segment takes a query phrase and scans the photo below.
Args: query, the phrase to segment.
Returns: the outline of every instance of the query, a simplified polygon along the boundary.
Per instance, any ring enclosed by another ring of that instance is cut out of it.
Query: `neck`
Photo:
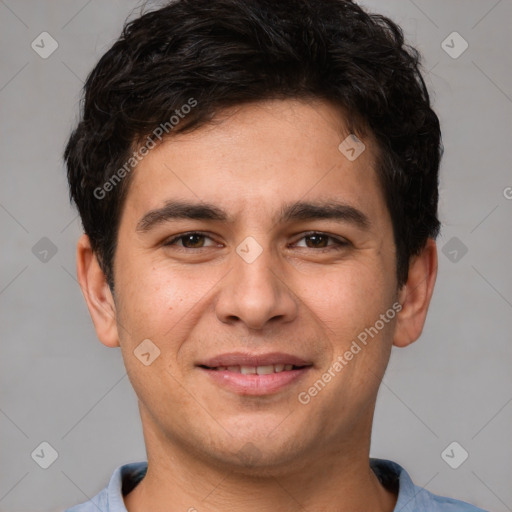
[[[357,510],[372,510],[376,512],[393,512],[397,497],[383,487],[369,466],[369,443],[371,428],[371,419],[367,430],[346,443],[330,444],[330,449],[316,450],[314,454],[302,454],[301,460],[295,460],[284,467],[257,467],[246,464],[242,467],[235,467],[211,460],[206,460],[200,452],[194,452],[194,447],[172,443],[149,422],[144,422],[144,434],[148,456],[148,469],[146,475],[137,487],[124,498],[128,512],[141,512],[149,510],[153,512],[228,512],[242,510],[249,512],[271,512],[278,510],[293,512],[300,510],[321,510],[327,512],[345,512]]]

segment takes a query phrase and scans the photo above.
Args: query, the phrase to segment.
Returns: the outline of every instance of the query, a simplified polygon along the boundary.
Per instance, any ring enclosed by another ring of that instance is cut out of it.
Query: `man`
[[[403,468],[390,461],[369,458],[371,428],[377,394],[393,346],[405,347],[420,337],[436,279],[438,172],[442,150],[440,128],[419,69],[419,54],[404,43],[401,29],[387,18],[369,14],[347,0],[217,0],[179,0],[126,24],[121,37],[101,59],[86,81],[82,118],[65,151],[71,195],[80,212],[85,232],[77,246],[78,278],[100,341],[108,347],[120,347],[129,377],[138,397],[148,461],[119,466],[107,487],[90,501],[69,510],[77,512],[275,511],[477,511],[474,506],[416,488]]]

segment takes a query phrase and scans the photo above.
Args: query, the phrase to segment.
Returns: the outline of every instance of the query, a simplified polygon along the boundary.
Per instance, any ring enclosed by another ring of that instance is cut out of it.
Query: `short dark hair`
[[[350,0],[178,0],[126,23],[120,37],[98,62],[85,83],[80,122],[69,138],[64,155],[66,161],[71,200],[77,205],[85,232],[112,289],[114,285],[113,262],[122,209],[138,154],[136,148],[143,141],[156,143],[164,129],[168,136],[202,126],[223,109],[264,99],[321,99],[341,107],[347,114],[351,132],[362,138],[369,129],[378,144],[377,172],[391,217],[397,254],[396,268],[399,287],[406,282],[410,257],[420,252],[429,237],[436,238],[440,225],[437,215],[439,166],[443,150],[438,118],[431,107],[428,91],[420,71],[421,57],[417,50],[405,43],[401,28],[385,16],[368,13]]]

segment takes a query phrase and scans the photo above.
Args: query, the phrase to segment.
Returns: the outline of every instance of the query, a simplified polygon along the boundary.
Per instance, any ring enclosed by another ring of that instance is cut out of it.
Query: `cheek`
[[[374,264],[365,266],[365,265],[345,265],[337,271],[325,273],[323,278],[319,280],[313,280],[302,288],[306,290],[304,295],[320,320],[346,340],[346,335],[355,335],[363,328],[374,324],[377,319],[391,307],[396,293],[393,286],[393,280],[389,278],[389,274]]]
[[[147,264],[147,271],[133,260],[130,264],[125,266],[123,277],[119,279],[119,294],[122,298],[118,308],[118,325],[122,355],[129,378],[138,397],[151,410],[153,415],[163,411],[176,401],[173,397],[178,396],[180,401],[187,399],[186,394],[179,394],[174,377],[176,359],[181,346],[187,338],[190,327],[187,314],[193,306],[184,280],[164,272],[158,272],[155,267]]]
[[[120,279],[119,289],[122,300],[118,318],[126,330],[124,337],[125,344],[132,346],[138,344],[144,339],[149,338],[162,349],[162,354],[170,363],[199,320],[217,283],[222,276],[205,268],[204,272],[187,272],[185,268],[177,269],[162,261],[151,263],[133,258],[125,265],[123,275]]]
[[[327,336],[330,354],[324,371],[332,370],[339,377],[331,390],[337,389],[336,396],[341,392],[360,397],[366,393],[368,401],[376,389],[389,359],[396,313],[392,307],[395,300],[394,278],[374,264],[346,266],[338,272],[333,273],[326,278],[322,289],[311,287],[306,296],[314,309],[315,315],[325,327],[324,331]],[[336,360],[344,367],[338,373],[332,366]],[[380,318],[387,313],[384,321]]]
[[[139,342],[146,338],[159,338],[163,329],[171,327],[175,315],[179,314],[180,306],[184,301],[182,296],[183,290],[183,284],[177,279],[172,279],[162,272],[158,272],[155,267],[144,262],[138,262],[135,258],[123,265],[118,265],[123,271],[118,273],[118,278],[116,284],[119,296],[118,321],[126,329],[121,329],[120,336],[125,337],[124,341],[131,344]]]

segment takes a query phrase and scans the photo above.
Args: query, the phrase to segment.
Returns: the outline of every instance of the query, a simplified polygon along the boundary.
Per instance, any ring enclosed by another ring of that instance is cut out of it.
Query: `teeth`
[[[273,365],[269,365],[267,366],[258,366],[256,369],[256,371],[258,375],[262,375],[274,373],[274,367]]]
[[[221,371],[227,371],[236,373],[265,375],[274,373],[278,373],[284,371],[290,371],[293,369],[293,365],[289,364],[286,365],[282,364],[277,364],[273,365],[265,365],[256,367],[252,366],[221,366],[216,368],[216,370]]]

